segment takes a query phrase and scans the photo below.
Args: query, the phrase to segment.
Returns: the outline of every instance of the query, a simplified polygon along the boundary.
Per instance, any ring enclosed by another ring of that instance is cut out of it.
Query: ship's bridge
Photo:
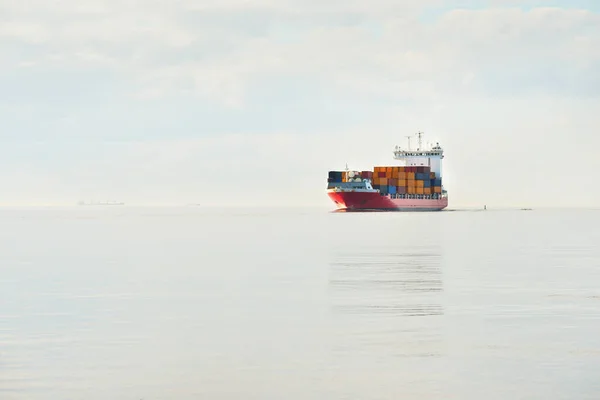
[[[411,157],[438,157],[442,159],[444,158],[443,151],[441,148],[437,149],[433,148],[429,150],[406,150],[396,147],[396,150],[394,152],[394,159],[405,159]]]
[[[417,133],[418,141],[418,146],[416,150],[411,149],[410,142],[411,136],[408,136],[408,148],[404,149],[398,146],[396,146],[394,153],[394,159],[404,161],[404,166],[429,166],[432,172],[435,172],[436,177],[442,178],[442,160],[444,157],[444,153],[443,149],[439,144],[423,146],[422,141],[422,132]]]

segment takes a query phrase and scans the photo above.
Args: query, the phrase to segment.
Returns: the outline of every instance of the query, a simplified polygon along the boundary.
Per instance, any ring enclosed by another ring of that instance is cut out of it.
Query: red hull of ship
[[[376,192],[346,192],[340,191],[338,192],[332,191],[327,194],[335,204],[339,210],[378,210],[401,211],[438,211],[442,210],[448,206],[448,197],[437,199],[406,199],[392,198],[388,195],[382,195]]]

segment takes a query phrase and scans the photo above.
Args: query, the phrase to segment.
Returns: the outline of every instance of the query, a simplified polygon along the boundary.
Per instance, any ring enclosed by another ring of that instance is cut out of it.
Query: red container
[[[399,186],[395,189],[397,189],[397,193],[400,194],[405,194],[406,192],[406,187],[402,186]]]
[[[386,176],[386,172],[378,172],[378,177],[381,178],[385,178]]]

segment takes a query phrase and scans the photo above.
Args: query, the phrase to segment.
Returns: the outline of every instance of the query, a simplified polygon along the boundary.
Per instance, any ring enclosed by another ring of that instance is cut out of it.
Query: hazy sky
[[[28,1],[0,0],[0,204],[73,204],[79,200],[118,200],[142,204],[329,205],[325,190],[328,169],[370,169],[375,165],[393,165],[392,148],[419,130],[446,148],[444,172],[451,205],[559,205],[587,206],[600,204],[598,180],[600,137],[600,0],[531,1],[271,0],[32,0]]]

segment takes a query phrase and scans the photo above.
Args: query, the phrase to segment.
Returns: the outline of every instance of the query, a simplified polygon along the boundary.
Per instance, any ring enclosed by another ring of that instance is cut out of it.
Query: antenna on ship
[[[422,146],[422,134],[423,134],[420,130],[417,134],[418,138],[418,150],[421,150]]]
[[[410,143],[411,136],[410,135],[405,137],[409,138],[408,139],[408,150],[411,150]]]

